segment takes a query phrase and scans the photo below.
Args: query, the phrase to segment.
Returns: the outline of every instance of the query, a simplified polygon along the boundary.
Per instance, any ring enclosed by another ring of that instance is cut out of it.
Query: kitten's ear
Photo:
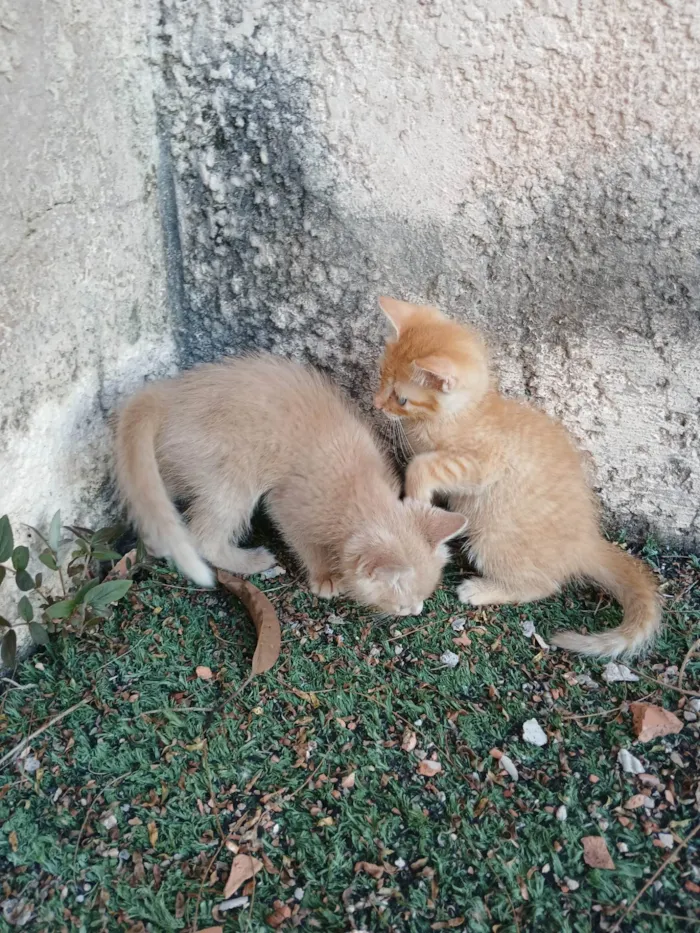
[[[433,355],[414,360],[414,365],[419,372],[419,375],[423,382],[444,393],[450,393],[457,385],[458,377],[457,368],[450,358],[437,355]]]
[[[459,513],[450,512],[439,508],[432,507],[426,509],[421,517],[424,533],[430,545],[436,549],[442,544],[457,536],[464,531],[467,525],[467,520],[465,516]]]
[[[392,585],[398,583],[401,578],[413,572],[409,566],[398,561],[394,553],[385,546],[380,545],[369,548],[358,561],[358,573],[371,580],[382,581]]]
[[[379,306],[393,326],[398,337],[405,328],[416,310],[416,306],[387,296],[381,296],[379,299]]]

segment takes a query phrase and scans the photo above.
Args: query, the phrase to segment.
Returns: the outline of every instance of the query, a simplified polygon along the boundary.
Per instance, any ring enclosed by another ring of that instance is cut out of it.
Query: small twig
[[[439,620],[435,619],[425,625],[408,630],[398,635],[392,637],[388,639],[389,642],[393,642],[410,636],[419,632],[422,632],[436,624]]]
[[[109,788],[115,785],[133,772],[129,771],[109,781],[97,795],[92,800],[80,829],[73,856],[73,875],[75,878],[77,861],[81,839],[89,818],[96,804],[102,797]]]
[[[657,684],[665,689],[693,697],[697,696],[697,690],[693,691],[682,689],[681,687],[670,684],[653,677],[639,670],[632,668],[630,668],[633,672],[646,679]]]
[[[8,677],[1,677],[0,681],[11,684],[12,685],[10,689],[26,690],[35,688],[39,685],[35,684],[30,684],[22,685],[12,679]]]
[[[700,646],[700,638],[698,638],[691,646],[686,655],[683,661],[679,672],[678,681],[678,687],[681,687],[684,677],[686,668],[692,656],[697,653]]]
[[[11,750],[4,755],[0,760],[0,766],[12,758],[37,737],[50,728],[55,724],[82,706],[90,702],[87,698],[83,700],[57,715],[31,734],[23,739]]]
[[[190,930],[190,933],[197,933],[198,919],[199,908],[204,886],[214,864],[224,846],[224,840],[221,840],[218,847],[207,868],[202,879],[198,892],[195,905],[194,915]]]
[[[678,919],[690,924],[695,924],[700,925],[700,919],[695,919],[690,917],[672,913],[667,913],[660,911],[650,911],[634,908],[635,912],[640,914],[662,918]]]
[[[224,833],[219,819],[218,808],[215,797],[208,759],[208,745],[205,739],[203,749],[203,763],[208,785],[213,813],[217,828],[222,844],[226,842],[226,837]]]
[[[616,933],[627,916],[636,906],[646,892],[656,881],[670,863],[676,861],[681,851],[688,846],[689,843],[700,830],[700,822],[695,827],[678,846],[675,850],[666,857],[658,869],[647,881],[642,888],[611,929],[609,933]]]
[[[613,710],[606,710],[585,714],[575,714],[564,711],[559,712],[559,714],[563,719],[570,720],[581,720],[603,716],[611,715],[619,712],[624,708],[621,706],[611,709]]]
[[[161,708],[139,712],[139,716],[152,715],[159,713],[174,713],[174,714],[190,712],[205,713],[215,710],[218,707],[165,707]]]

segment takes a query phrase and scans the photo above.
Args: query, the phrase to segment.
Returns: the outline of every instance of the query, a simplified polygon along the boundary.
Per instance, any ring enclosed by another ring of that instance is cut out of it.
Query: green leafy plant
[[[18,622],[13,628],[8,620],[0,616],[0,629],[6,630],[2,640],[0,655],[4,664],[10,666],[14,663],[17,645],[16,626],[25,624],[33,641],[40,646],[49,644],[51,634],[58,630],[80,632],[97,624],[110,613],[112,605],[124,597],[132,585],[132,580],[123,578],[145,557],[141,545],[132,562],[127,556],[121,578],[100,580],[99,564],[120,561],[123,556],[112,547],[123,531],[122,526],[113,526],[95,531],[77,526],[65,526],[73,538],[73,551],[64,570],[61,566],[58,554],[62,530],[60,510],[53,517],[46,537],[35,528],[30,528],[45,547],[39,555],[39,560],[48,571],[58,575],[60,595],[56,597],[47,591],[43,573],[31,574],[28,570],[30,550],[24,545],[15,546],[13,530],[7,515],[0,517],[0,585],[12,575],[21,595],[17,604]],[[35,618],[35,608],[26,594],[35,591],[41,600],[39,618]]]

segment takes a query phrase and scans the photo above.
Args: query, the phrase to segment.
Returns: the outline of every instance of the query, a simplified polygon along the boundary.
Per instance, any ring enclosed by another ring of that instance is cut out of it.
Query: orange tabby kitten
[[[661,610],[654,577],[645,564],[604,540],[599,530],[597,503],[585,479],[580,456],[564,427],[541,411],[501,396],[491,381],[486,349],[478,333],[445,317],[438,310],[381,297],[380,306],[393,325],[397,335],[387,343],[381,369],[381,386],[374,403],[392,419],[400,419],[415,457],[407,467],[406,495],[429,502],[435,492],[446,494],[451,507],[467,516],[468,552],[483,577],[465,580],[457,590],[461,601],[474,605],[527,602],[547,597],[571,578],[591,578],[618,599],[624,608],[624,623],[610,632],[588,635],[562,631],[551,640],[560,647],[600,656],[632,652],[649,641],[660,626]]]
[[[128,403],[117,420],[116,470],[119,489],[151,552],[172,558],[187,576],[205,586],[213,585],[213,575],[203,559],[234,573],[252,574],[272,566],[276,559],[264,548],[244,549],[236,545],[247,529],[256,504],[263,495],[271,517],[306,567],[312,591],[322,598],[344,593],[363,603],[395,615],[418,615],[438,583],[449,554],[444,542],[463,531],[465,518],[420,502],[399,499],[400,483],[370,433],[342,395],[319,373],[265,353],[201,367],[177,377],[147,386]],[[186,527],[172,502],[177,497],[191,500]]]

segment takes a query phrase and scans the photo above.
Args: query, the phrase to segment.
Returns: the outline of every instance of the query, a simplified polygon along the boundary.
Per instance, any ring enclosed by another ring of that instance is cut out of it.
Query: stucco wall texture
[[[104,510],[109,446],[108,413],[141,379],[249,347],[264,347],[327,367],[364,404],[369,400],[384,330],[375,304],[381,292],[431,303],[487,331],[503,386],[560,416],[595,462],[595,482],[613,524],[687,548],[700,542],[700,135],[700,3],[688,2],[581,0],[347,0],[341,4],[308,0],[129,0],[123,5],[87,0],[0,0],[0,40],[1,171],[0,280],[0,508],[19,520],[44,523],[59,506],[67,519],[88,520]]]

